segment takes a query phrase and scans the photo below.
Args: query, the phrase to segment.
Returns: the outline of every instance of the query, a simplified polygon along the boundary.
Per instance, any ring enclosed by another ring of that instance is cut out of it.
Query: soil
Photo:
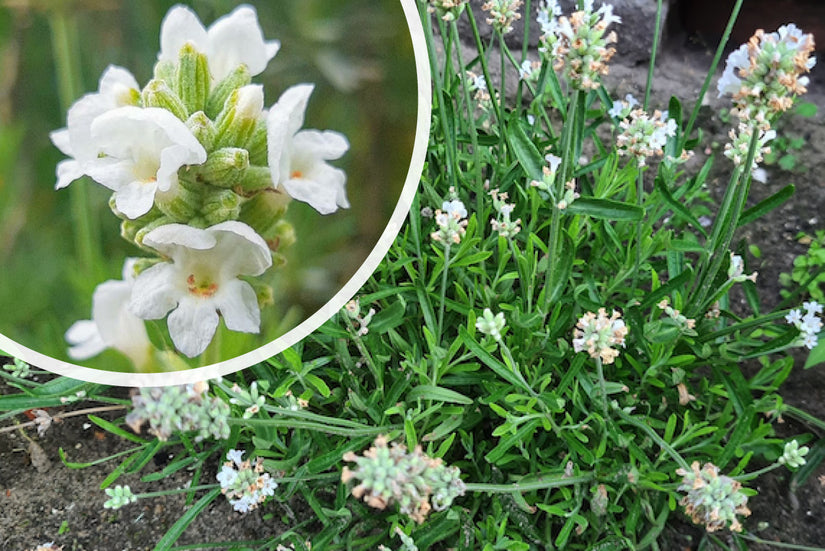
[[[53,426],[40,438],[33,429],[26,429],[26,439],[17,431],[0,433],[0,550],[22,551],[53,540],[66,551],[96,550],[151,549],[187,507],[181,495],[143,500],[114,512],[101,507],[107,498],[98,486],[113,469],[117,459],[81,470],[67,469],[58,458],[58,448],[63,448],[73,462],[95,461],[131,447],[131,443],[88,426],[86,418],[78,415]],[[780,302],[779,274],[790,269],[794,257],[805,252],[806,246],[798,242],[797,234],[825,227],[825,186],[820,176],[825,170],[825,68],[815,67],[805,101],[816,104],[820,110],[814,118],[786,117],[784,132],[805,138],[805,145],[799,153],[800,161],[793,172],[767,166],[767,184],[753,183],[751,205],[793,182],[797,192],[790,201],[739,235],[762,249],[761,259],[748,258],[748,270],[758,270],[760,291],[766,310]],[[749,501],[753,514],[744,522],[747,530],[765,540],[812,546],[825,544],[825,465],[821,465],[802,485],[792,490],[788,472],[782,469],[766,474],[749,485],[759,493]],[[234,512],[226,500],[220,497],[195,519],[178,543],[254,540],[275,535],[296,522],[294,513],[284,504],[242,515]],[[712,59],[712,48],[694,37],[671,32],[658,60],[654,91],[654,107],[665,107],[670,95],[678,96],[689,110]],[[825,420],[825,389],[821,366],[803,370],[801,355],[796,368],[781,390],[784,401]],[[720,109],[728,104],[711,92],[698,124],[705,130],[701,150],[725,143],[729,124],[719,118]],[[647,66],[622,66],[616,58],[606,83],[616,98],[630,92],[642,97]],[[696,549],[703,532],[677,519],[667,527],[665,549]],[[169,489],[188,483],[192,473],[185,471],[155,484],[143,484],[136,475],[126,476],[117,482],[130,485],[136,493]],[[716,149],[718,170],[709,181],[711,194],[719,198],[726,183],[725,161]],[[778,427],[779,437],[808,432],[816,433],[812,442],[825,438],[811,427],[788,421]],[[31,462],[28,437],[38,444],[52,465],[41,473]],[[156,457],[142,472],[157,471],[168,457]],[[759,551],[775,547],[753,544],[748,548]],[[203,478],[214,479],[217,464]],[[7,418],[0,422],[0,428],[14,424]],[[100,415],[113,420],[119,412]],[[695,163],[704,161],[698,153]]]

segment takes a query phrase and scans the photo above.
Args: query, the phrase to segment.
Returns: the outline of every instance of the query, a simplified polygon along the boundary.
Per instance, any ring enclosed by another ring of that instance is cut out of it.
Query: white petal
[[[109,280],[97,286],[93,295],[93,303],[92,316],[103,342],[109,347],[116,349],[128,356],[138,368],[147,364],[149,359],[151,346],[144,322],[128,310],[133,284],[129,281]]]
[[[252,76],[260,74],[277,51],[264,41],[263,33],[258,22],[255,9],[248,5],[242,5],[229,14],[215,21],[208,30],[209,46],[208,53],[210,70],[215,80],[221,80],[241,64],[246,64]]]
[[[140,319],[159,319],[163,317],[177,305],[183,293],[178,284],[179,272],[172,264],[162,263],[144,270],[135,280],[128,309]]]
[[[131,94],[131,90],[139,91],[140,87],[134,76],[127,69],[114,65],[110,65],[103,73],[99,82],[99,93],[103,96],[110,102],[112,107],[116,107],[129,104],[132,99]]]
[[[65,333],[64,338],[71,346],[68,350],[69,357],[75,360],[84,360],[100,354],[106,347],[104,342],[98,331],[97,325],[92,320],[82,320],[74,323]]]
[[[121,185],[114,193],[117,210],[130,219],[135,219],[145,214],[151,210],[154,200],[154,195],[158,188],[157,181],[142,181],[134,180],[124,185]]]
[[[311,150],[315,156],[325,160],[334,160],[339,158],[346,153],[349,148],[349,144],[345,136],[337,132],[331,131],[304,130],[294,135],[293,150],[296,152],[303,149]]]
[[[82,165],[74,159],[66,159],[58,163],[56,170],[57,182],[54,189],[61,189],[67,187],[69,184],[85,175],[85,172]]]
[[[246,282],[235,279],[223,285],[220,291],[215,297],[218,308],[223,316],[226,327],[231,330],[249,333],[258,333],[260,329],[260,312],[259,307],[254,289]]]
[[[190,8],[180,5],[176,5],[165,16],[161,24],[160,41],[161,49],[157,60],[178,62],[180,50],[186,42],[192,42],[198,51],[204,52],[208,43],[207,32],[196,14]]]
[[[214,236],[205,230],[182,224],[168,224],[157,228],[147,233],[142,244],[153,248],[165,255],[174,258],[178,255],[178,251],[182,248],[201,250],[211,249],[215,246],[216,240]]]
[[[216,243],[213,254],[221,260],[221,267],[222,281],[239,275],[245,275],[256,276],[262,274],[271,266],[272,260],[271,254],[265,240],[249,226],[241,222],[235,221],[227,221],[208,228],[205,230],[215,237]]]
[[[49,135],[51,141],[62,153],[68,156],[74,156],[71,144],[68,128],[63,128],[58,130],[52,131]]]
[[[169,315],[167,322],[171,338],[177,349],[189,357],[197,356],[205,350],[211,341],[217,327],[219,319],[213,302],[208,300],[185,297],[181,301],[177,309]]]
[[[310,84],[300,84],[291,87],[282,94],[277,102],[270,110],[270,117],[275,112],[280,115],[285,115],[288,122],[288,130],[290,135],[294,135],[301,127],[304,121],[304,117],[309,98],[314,89],[314,85]]]
[[[289,179],[281,184],[292,198],[307,203],[322,214],[329,214],[336,211],[340,207],[345,208],[350,207],[344,192],[346,177],[344,172],[324,164],[309,177],[300,179]]]

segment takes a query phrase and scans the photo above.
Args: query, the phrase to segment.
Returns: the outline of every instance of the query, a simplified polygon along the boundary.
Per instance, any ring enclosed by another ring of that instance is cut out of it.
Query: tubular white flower
[[[177,349],[191,358],[203,352],[211,341],[219,322],[218,310],[229,330],[256,334],[260,329],[260,311],[255,292],[251,285],[238,279],[238,275],[257,276],[266,271],[273,263],[267,244],[251,227],[236,221],[227,221],[205,229],[199,229],[180,224],[170,224],[154,229],[144,237],[143,244],[156,250],[172,260],[149,268],[136,278],[130,305],[132,312],[144,319],[160,319],[172,310],[167,321],[171,337]]]
[[[207,157],[206,151],[182,121],[178,119],[168,111],[158,108],[140,108],[128,106],[110,111],[98,117],[91,126],[91,139],[106,156],[87,162],[87,173],[98,182],[115,192],[115,202],[118,210],[131,219],[139,217],[151,209],[156,191],[167,191],[177,183],[177,172],[182,166],[203,164]]]
[[[177,62],[180,49],[188,42],[194,44],[195,48],[207,56],[210,72],[214,82],[220,81],[241,64],[246,64],[252,77],[264,71],[268,63],[278,52],[281,44],[277,41],[265,41],[255,10],[251,5],[241,5],[229,14],[218,19],[207,30],[193,11],[187,7],[178,5],[169,10],[162,23],[160,38],[161,50],[158,55],[158,60]]]
[[[109,280],[97,286],[94,292],[92,302],[92,319],[75,322],[65,334],[65,338],[71,346],[68,350],[69,356],[76,361],[90,358],[100,353],[107,348],[114,348],[129,357],[139,371],[148,367],[151,356],[152,347],[143,321],[130,312],[128,307],[135,279],[133,267],[136,259],[128,258],[123,266],[123,280]]]
[[[91,138],[91,125],[96,118],[106,112],[123,106],[134,105],[139,97],[140,87],[132,74],[126,69],[111,65],[104,72],[99,82],[98,92],[87,94],[73,104],[67,113],[67,127],[50,133],[51,142],[63,153],[72,158],[60,162],[57,166],[57,181],[55,189],[61,189],[86,174],[86,164],[98,157],[99,149]]]
[[[325,162],[340,158],[349,148],[349,143],[343,135],[334,131],[299,130],[303,124],[306,107],[314,86],[306,84],[289,87],[269,111],[267,118],[268,160],[275,187],[281,187],[294,199],[307,203],[322,214],[330,214],[339,208],[349,208],[345,192],[346,176],[342,170],[331,166]]]

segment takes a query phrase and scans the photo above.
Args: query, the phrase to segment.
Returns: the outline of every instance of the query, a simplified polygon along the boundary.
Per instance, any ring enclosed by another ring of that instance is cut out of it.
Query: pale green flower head
[[[465,487],[457,467],[448,467],[439,459],[432,458],[424,454],[419,445],[410,453],[405,446],[393,443],[390,447],[385,436],[375,438],[374,445],[360,456],[348,451],[343,457],[344,461],[356,463],[356,469],[343,468],[341,479],[345,484],[353,480],[359,481],[351,490],[354,497],[363,499],[371,507],[382,509],[397,503],[401,512],[420,524],[431,510],[441,511],[447,509],[455,498],[464,495]]]
[[[680,502],[695,524],[703,524],[708,532],[713,532],[721,529],[728,528],[733,531],[740,532],[743,528],[736,515],[747,516],[751,513],[747,506],[748,497],[741,491],[741,484],[732,478],[719,474],[719,468],[710,463],[706,463],[700,471],[698,462],[693,462],[690,471],[681,468],[676,470],[677,474],[683,477],[682,484],[678,489],[687,493]]]
[[[7,371],[14,377],[21,378],[27,378],[30,374],[30,368],[29,364],[17,358],[13,358],[13,363],[4,365],[3,369]]]
[[[502,337],[502,332],[505,328],[506,324],[504,313],[500,312],[494,315],[489,308],[485,308],[481,317],[477,319],[476,324],[477,329],[484,334],[491,336],[497,341],[501,341]]]
[[[106,488],[105,493],[111,498],[104,503],[104,508],[116,509],[137,501],[137,497],[133,494],[128,485],[124,486],[118,485],[113,488]]]
[[[447,22],[456,21],[466,7],[467,0],[429,0],[428,13],[436,13],[438,17]]]
[[[792,469],[796,469],[806,464],[804,457],[810,450],[807,446],[800,447],[796,439],[786,443],[784,447],[783,454],[778,460],[779,463],[787,466]]]

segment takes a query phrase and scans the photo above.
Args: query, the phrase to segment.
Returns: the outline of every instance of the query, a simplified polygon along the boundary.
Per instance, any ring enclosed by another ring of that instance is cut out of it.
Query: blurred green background
[[[159,28],[164,15],[176,2],[161,0],[0,0],[0,325],[0,333],[25,346],[58,359],[68,360],[63,334],[74,321],[90,318],[93,288],[106,279],[120,279],[123,260],[140,252],[119,236],[119,222],[107,207],[109,191],[88,179],[76,181],[67,189],[55,191],[55,166],[64,156],[49,142],[48,132],[65,126],[65,109],[82,94],[96,91],[100,75],[110,63],[130,69],[142,87],[149,80],[159,47]],[[222,330],[220,350],[209,349],[194,365],[235,356],[261,346],[298,324],[321,306],[352,276],[372,249],[394,209],[410,166],[417,112],[417,87],[413,48],[400,0],[274,0],[245,2],[255,6],[266,40],[281,40],[281,50],[255,82],[264,84],[267,105],[272,105],[287,87],[305,81],[317,85],[308,107],[305,128],[331,129],[346,134],[352,147],[344,158],[333,163],[347,172],[347,191],[352,208],[324,217],[302,203],[292,202],[288,216],[296,227],[297,243],[285,252],[289,262],[274,275],[276,305],[264,310],[261,335],[231,334]],[[90,225],[96,250],[81,254],[71,208],[84,194],[91,207]],[[222,0],[188,1],[206,26],[242,3]],[[111,370],[128,370],[128,361],[111,350],[81,365]]]

